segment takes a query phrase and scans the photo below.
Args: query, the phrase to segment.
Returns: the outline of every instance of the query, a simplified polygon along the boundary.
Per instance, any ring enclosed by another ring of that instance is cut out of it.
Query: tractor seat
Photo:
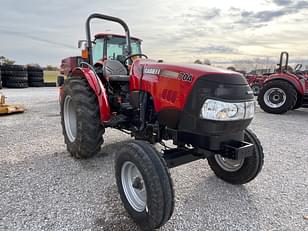
[[[104,62],[103,71],[103,75],[107,77],[110,81],[129,81],[129,76],[127,70],[123,64],[117,60],[107,60]]]

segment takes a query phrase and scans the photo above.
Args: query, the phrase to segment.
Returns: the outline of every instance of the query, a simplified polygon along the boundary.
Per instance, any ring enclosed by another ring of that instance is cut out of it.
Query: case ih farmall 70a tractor
[[[286,52],[282,52],[280,56],[280,62],[278,65],[279,67],[277,72],[269,76],[264,82],[263,88],[261,90],[258,97],[258,101],[261,108],[265,111],[269,113],[278,114],[282,114],[290,110],[295,109],[302,107],[308,107],[308,82],[307,78],[304,73],[300,72],[301,65],[297,65],[294,71],[292,72],[288,70],[288,64],[289,54]]]
[[[263,163],[263,152],[261,144],[254,133],[247,128],[254,116],[255,104],[253,93],[245,78],[239,73],[217,69],[208,65],[168,64],[149,60],[141,51],[139,39],[130,37],[130,31],[125,22],[121,19],[100,14],[91,14],[86,23],[86,48],[78,65],[74,57],[70,63],[67,59],[62,62],[77,65],[70,70],[64,83],[60,88],[61,119],[65,141],[68,150],[75,158],[88,158],[97,153],[102,145],[105,128],[110,127],[131,134],[136,140],[120,145],[115,158],[115,174],[119,193],[125,208],[137,224],[143,229],[153,229],[161,226],[168,221],[174,211],[174,191],[169,169],[198,159],[207,159],[211,168],[218,177],[232,184],[244,184],[254,179],[261,170]],[[91,40],[90,23],[92,19],[100,19],[119,23],[124,28],[125,36],[110,34],[97,34],[94,41]],[[174,147],[166,147],[158,151],[153,144],[171,140]]]

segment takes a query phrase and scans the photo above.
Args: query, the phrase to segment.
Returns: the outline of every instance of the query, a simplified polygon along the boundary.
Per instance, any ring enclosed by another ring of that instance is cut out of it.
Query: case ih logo
[[[144,71],[145,74],[149,74],[158,75],[160,74],[160,69],[158,68],[145,68]]]

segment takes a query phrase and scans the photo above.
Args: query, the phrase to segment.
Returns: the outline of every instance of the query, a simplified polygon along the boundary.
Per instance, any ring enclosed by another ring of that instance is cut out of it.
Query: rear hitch
[[[222,151],[221,153],[217,153],[224,157],[231,159],[240,160],[238,159],[243,159],[252,155],[253,154],[254,146],[253,144],[243,141],[233,141],[235,140],[232,141],[222,145]]]

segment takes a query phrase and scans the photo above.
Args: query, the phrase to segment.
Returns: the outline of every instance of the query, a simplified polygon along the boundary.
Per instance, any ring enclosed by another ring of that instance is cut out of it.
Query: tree
[[[198,59],[193,62],[196,64],[202,64],[201,60]]]
[[[229,66],[227,69],[227,70],[236,71],[236,68],[232,66]]]
[[[203,64],[210,65],[211,65],[211,63],[209,59],[204,59]]]
[[[211,65],[211,63],[209,59],[204,59],[203,62],[199,59],[198,59],[193,62],[196,64],[202,64]]]
[[[39,69],[40,65],[36,63],[30,63],[32,64],[27,64],[27,66],[38,67]]]
[[[59,70],[58,67],[53,66],[51,65],[47,65],[45,69],[44,67],[45,70],[50,71],[58,71]]]
[[[5,64],[12,65],[16,62],[13,60],[11,60],[3,56],[0,56],[0,63]]]

